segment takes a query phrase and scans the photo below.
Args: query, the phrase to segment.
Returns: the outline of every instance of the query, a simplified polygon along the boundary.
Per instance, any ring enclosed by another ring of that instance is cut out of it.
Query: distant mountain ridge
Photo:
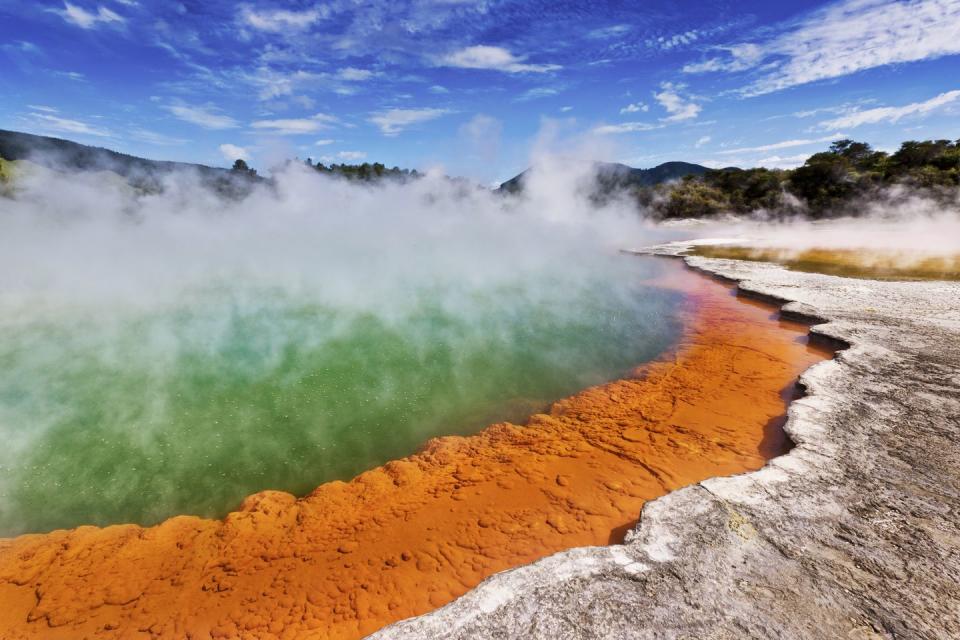
[[[648,169],[634,168],[624,164],[601,162],[596,163],[598,184],[604,190],[610,189],[634,187],[651,187],[688,176],[703,176],[710,170],[706,167],[698,164],[679,161],[670,161]],[[523,190],[523,182],[530,170],[528,169],[500,185],[498,191],[508,193],[517,193]]]
[[[87,171],[105,170],[114,172],[135,183],[180,170],[198,171],[204,178],[227,178],[230,170],[189,163],[151,160],[114,151],[105,148],[89,146],[63,139],[20,132],[0,129],[0,157],[9,161],[27,160],[52,169]]]

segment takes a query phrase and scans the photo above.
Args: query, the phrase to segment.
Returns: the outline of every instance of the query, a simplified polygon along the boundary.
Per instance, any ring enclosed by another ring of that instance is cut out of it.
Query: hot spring
[[[154,523],[177,514],[221,516],[250,494],[267,488],[305,494],[324,481],[343,479],[414,451],[434,436],[470,433],[499,420],[519,420],[582,388],[621,376],[669,347],[679,332],[674,312],[678,294],[650,286],[659,264],[615,253],[623,234],[640,232],[637,221],[612,210],[587,210],[572,193],[568,210],[535,196],[513,208],[488,193],[465,191],[441,179],[367,189],[293,169],[241,202],[224,202],[186,174],[171,177],[162,195],[137,193],[107,175],[64,176],[36,170],[24,179],[14,200],[0,200],[0,432],[0,536],[87,524]]]

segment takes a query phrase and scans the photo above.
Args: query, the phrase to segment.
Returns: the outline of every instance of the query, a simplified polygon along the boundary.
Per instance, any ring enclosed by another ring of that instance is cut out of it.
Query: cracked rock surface
[[[797,446],[757,472],[702,481],[645,504],[639,523],[623,545],[574,549],[491,577],[461,598],[432,613],[392,625],[371,637],[382,639],[423,638],[817,638],[960,638],[960,282],[881,282],[793,272],[772,264],[687,257],[689,266],[739,283],[740,291],[782,302],[784,313],[819,319],[811,333],[850,345],[834,359],[811,367],[800,379],[808,394],[791,405],[786,430]],[[671,243],[642,252],[680,256],[687,245]]]

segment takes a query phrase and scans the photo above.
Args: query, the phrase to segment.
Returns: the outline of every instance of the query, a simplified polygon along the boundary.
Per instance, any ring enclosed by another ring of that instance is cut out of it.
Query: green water
[[[270,488],[301,494],[330,479],[345,479],[388,460],[410,454],[432,436],[471,433],[498,419],[519,419],[576,390],[617,376],[668,348],[678,329],[672,315],[677,295],[636,284],[655,267],[634,259],[615,273],[574,283],[545,281],[462,292],[437,287],[415,290],[384,309],[329,305],[283,289],[216,286],[190,291],[163,305],[117,309],[67,308],[3,318],[0,336],[0,434],[6,444],[0,455],[0,536],[86,524],[133,522],[149,524],[180,513],[220,517],[250,493]]]

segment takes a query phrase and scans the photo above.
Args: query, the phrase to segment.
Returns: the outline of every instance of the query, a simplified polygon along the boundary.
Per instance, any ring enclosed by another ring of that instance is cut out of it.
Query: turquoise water
[[[493,286],[412,288],[382,308],[325,304],[323,294],[224,282],[184,290],[162,304],[139,307],[62,306],[26,314],[0,309],[0,435],[7,444],[0,454],[0,536],[84,524],[153,523],[180,513],[220,517],[250,493],[269,488],[305,494],[324,481],[347,478],[389,460],[413,453],[431,436],[472,433],[495,420],[519,419],[587,386],[614,378],[665,350],[677,336],[676,294],[641,285],[660,265],[626,257],[613,259],[592,274],[572,279],[539,276]]]

